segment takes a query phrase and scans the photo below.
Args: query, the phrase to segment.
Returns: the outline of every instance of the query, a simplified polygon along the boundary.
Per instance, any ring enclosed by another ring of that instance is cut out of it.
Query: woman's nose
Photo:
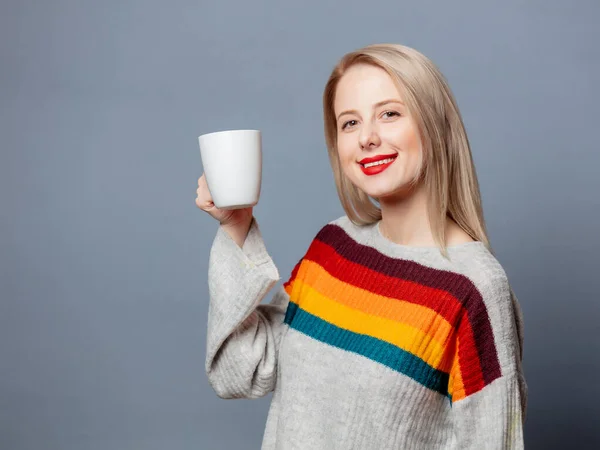
[[[379,146],[381,142],[379,135],[375,126],[370,124],[365,124],[362,128],[359,137],[359,144],[362,149],[375,148]]]

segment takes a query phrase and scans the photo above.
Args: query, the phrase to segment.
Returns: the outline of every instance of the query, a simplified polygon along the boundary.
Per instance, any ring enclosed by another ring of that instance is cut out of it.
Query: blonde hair
[[[395,44],[374,44],[344,55],[332,72],[324,89],[323,100],[325,137],[338,195],[349,220],[358,225],[369,225],[381,220],[381,210],[366,193],[355,186],[343,173],[337,150],[337,126],[334,108],[336,89],[339,81],[349,67],[358,64],[369,64],[383,69],[388,73],[402,94],[403,100],[419,130],[422,146],[422,163],[413,183],[423,181],[429,203],[428,215],[434,239],[442,254],[447,255],[447,238],[445,234],[446,217],[450,217],[468,234],[474,239],[482,242],[492,251],[487,234],[478,181],[467,136],[458,107],[448,84],[441,72],[427,57],[412,48]]]

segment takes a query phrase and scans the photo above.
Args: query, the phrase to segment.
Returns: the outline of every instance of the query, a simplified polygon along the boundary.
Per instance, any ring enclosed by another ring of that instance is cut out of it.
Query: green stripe
[[[333,346],[367,357],[411,378],[422,385],[446,396],[448,395],[448,387],[449,375],[442,371],[435,369],[418,357],[394,345],[371,336],[358,334],[338,327],[319,318],[299,308],[297,304],[290,301],[286,312],[285,321],[291,327],[315,339]]]

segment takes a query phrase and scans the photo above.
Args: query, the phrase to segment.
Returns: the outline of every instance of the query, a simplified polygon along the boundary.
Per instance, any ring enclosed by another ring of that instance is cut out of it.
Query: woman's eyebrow
[[[374,103],[374,108],[377,108],[385,105],[391,103],[398,103],[404,105],[404,104],[401,100],[397,99],[388,99],[376,103],[375,105]],[[346,110],[338,115],[337,119],[339,120],[340,117],[347,114],[357,114],[357,110]]]

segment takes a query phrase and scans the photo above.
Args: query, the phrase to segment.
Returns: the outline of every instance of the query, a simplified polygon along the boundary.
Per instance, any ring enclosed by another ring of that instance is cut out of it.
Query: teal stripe
[[[434,368],[418,357],[394,345],[371,336],[358,334],[338,327],[323,320],[299,308],[297,304],[290,302],[286,312],[285,321],[291,327],[315,339],[333,346],[367,357],[411,378],[426,387],[442,394],[448,397],[448,390],[449,374]]]
[[[290,301],[287,308],[285,317],[284,322],[289,325],[291,324],[296,312],[299,308],[297,304],[291,301]]]

